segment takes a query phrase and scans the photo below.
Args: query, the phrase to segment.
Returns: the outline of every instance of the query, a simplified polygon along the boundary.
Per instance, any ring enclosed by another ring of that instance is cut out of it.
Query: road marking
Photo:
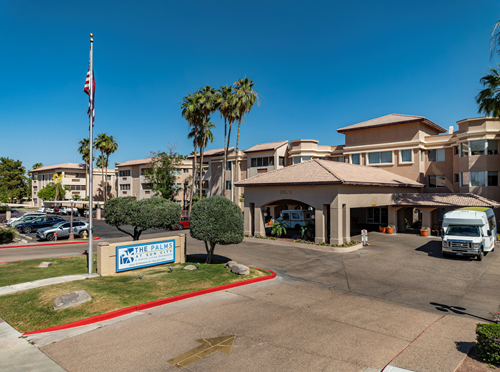
[[[181,369],[214,352],[218,350],[223,352],[229,355],[231,351],[236,335],[228,335],[226,336],[193,340],[200,343],[203,344],[167,361],[170,364],[180,369]]]

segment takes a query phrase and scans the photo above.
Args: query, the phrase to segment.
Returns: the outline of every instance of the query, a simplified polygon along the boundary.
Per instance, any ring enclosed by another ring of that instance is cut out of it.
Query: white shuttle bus
[[[282,223],[284,227],[289,228],[293,228],[298,229],[302,226],[306,226],[309,223],[314,223],[314,219],[313,214],[311,210],[283,210],[280,217],[275,220]]]
[[[480,262],[486,253],[494,250],[497,239],[497,231],[495,214],[491,208],[475,207],[467,207],[448,212],[444,215],[443,222],[443,231],[442,250],[443,256],[449,255],[466,256],[475,256]]]

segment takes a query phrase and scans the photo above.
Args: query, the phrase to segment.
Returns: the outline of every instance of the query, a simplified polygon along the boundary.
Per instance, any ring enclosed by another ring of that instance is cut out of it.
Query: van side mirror
[[[488,230],[487,233],[488,236],[492,236],[492,234],[491,230]]]

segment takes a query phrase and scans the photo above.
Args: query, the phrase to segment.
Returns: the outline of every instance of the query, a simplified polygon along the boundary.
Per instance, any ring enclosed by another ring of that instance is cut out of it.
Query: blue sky
[[[88,134],[87,98],[83,90],[89,55],[89,33],[94,32],[94,69],[96,76],[96,112],[95,133],[105,132],[118,138],[120,149],[110,159],[112,163],[147,157],[151,151],[165,150],[167,143],[177,143],[179,152],[189,154],[192,150],[187,123],[181,116],[180,102],[184,96],[205,85],[221,87],[246,76],[255,81],[255,90],[262,95],[261,105],[251,111],[241,129],[240,148],[245,149],[259,143],[286,139],[313,138],[326,145],[343,144],[344,138],[335,129],[391,113],[422,115],[447,128],[463,118],[478,116],[474,98],[480,88],[479,78],[500,59],[489,60],[489,40],[493,26],[500,17],[500,3],[496,1],[273,1],[102,1],[94,2],[52,1],[0,1],[0,29],[2,37],[0,108],[0,156],[20,159],[28,169],[37,161],[47,165],[80,161],[77,142]],[[219,125],[211,148],[223,147],[223,122],[216,113],[212,120]]]

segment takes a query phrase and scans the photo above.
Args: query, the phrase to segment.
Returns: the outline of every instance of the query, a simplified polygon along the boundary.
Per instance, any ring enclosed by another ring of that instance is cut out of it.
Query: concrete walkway
[[[84,280],[88,278],[92,278],[100,276],[99,274],[86,274],[84,275],[74,275],[64,276],[52,278],[38,280],[30,282],[21,283],[9,286],[0,287],[0,296],[3,295],[19,292],[40,287],[45,286],[67,282],[79,280]]]
[[[29,343],[29,341],[21,337],[22,334],[17,331],[0,318],[0,366],[2,371],[15,372],[37,371],[38,372],[65,372],[66,370],[61,367],[49,357],[43,353],[35,346]]]

